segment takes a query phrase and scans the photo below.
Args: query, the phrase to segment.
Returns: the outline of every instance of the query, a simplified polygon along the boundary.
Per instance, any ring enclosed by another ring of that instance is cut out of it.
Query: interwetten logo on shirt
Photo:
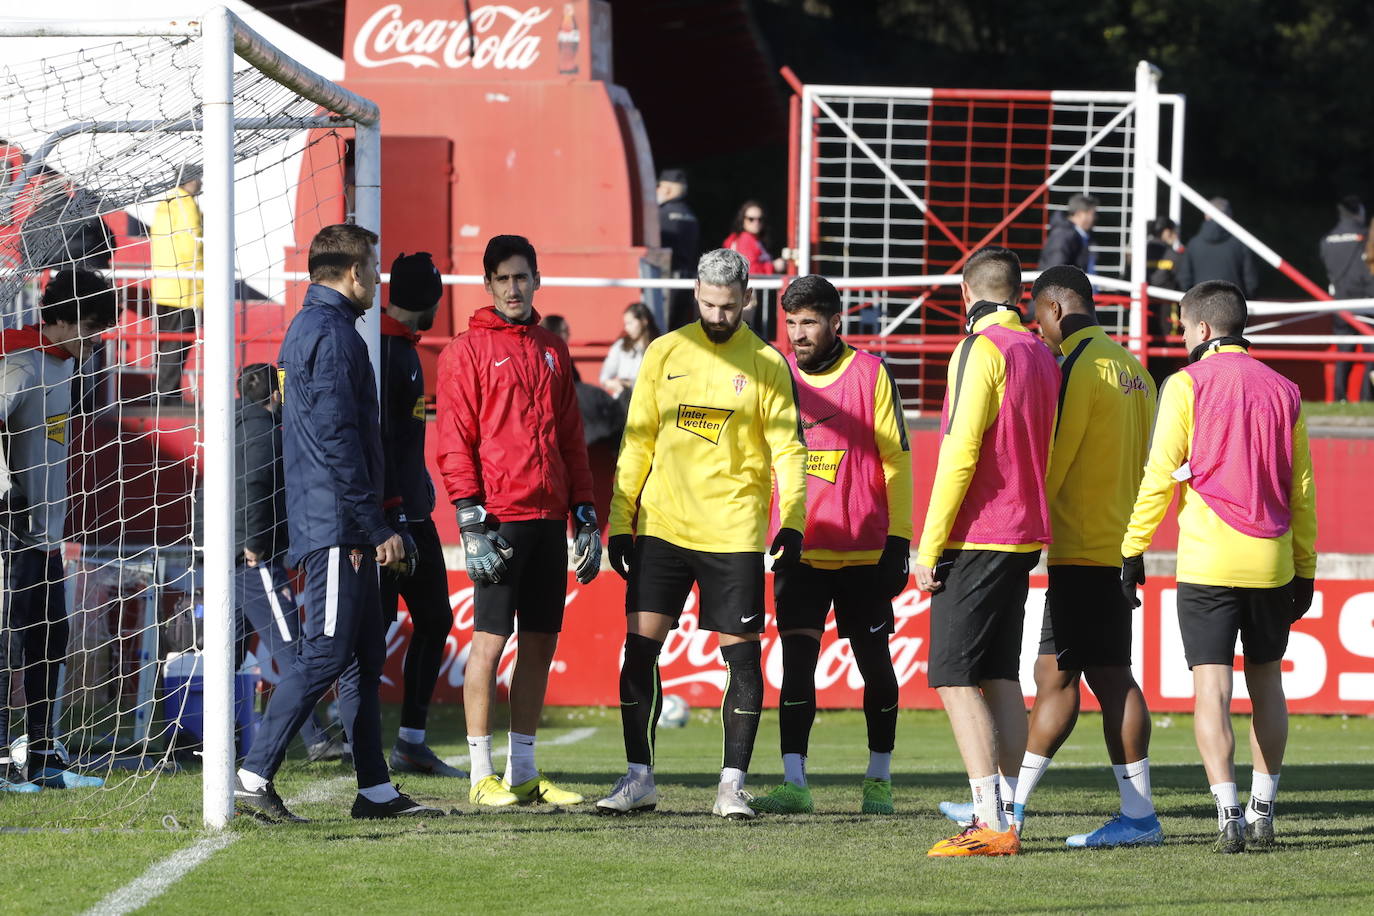
[[[806,473],[810,476],[817,477],[833,484],[837,478],[838,472],[847,450],[811,450],[808,454]]]
[[[46,418],[47,438],[52,441],[65,446],[67,442],[67,426],[68,414],[64,413],[50,416]]]
[[[418,397],[412,410],[412,417],[423,422],[426,418],[426,410],[425,397],[422,395]]]
[[[733,410],[710,407],[679,404],[676,426],[678,428],[717,444],[723,427],[734,412]]]

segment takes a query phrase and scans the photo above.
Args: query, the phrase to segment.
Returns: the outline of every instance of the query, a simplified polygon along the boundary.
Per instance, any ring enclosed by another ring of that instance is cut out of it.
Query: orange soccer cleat
[[[997,832],[975,823],[956,835],[940,841],[927,852],[929,857],[976,856],[998,856],[1019,854],[1020,844],[1018,832],[1012,827],[1003,832]]]

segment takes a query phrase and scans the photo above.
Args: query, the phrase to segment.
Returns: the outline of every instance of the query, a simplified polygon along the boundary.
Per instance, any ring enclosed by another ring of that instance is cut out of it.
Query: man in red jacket
[[[448,494],[457,509],[468,571],[475,584],[475,627],[464,676],[464,701],[471,762],[471,802],[496,807],[520,803],[578,804],[583,796],[557,788],[535,768],[535,735],[563,616],[568,571],[567,520],[571,509],[576,530],[575,565],[579,582],[590,583],[601,569],[600,533],[592,501],[592,485],[570,354],[561,338],[541,327],[532,300],[539,283],[535,249],[523,236],[503,235],[490,239],[483,257],[485,285],[493,304],[473,314],[468,331],[451,342],[439,359],[437,413],[439,464]],[[504,781],[495,775],[491,759],[490,707],[497,667],[518,617],[520,638],[510,689],[510,747]]]

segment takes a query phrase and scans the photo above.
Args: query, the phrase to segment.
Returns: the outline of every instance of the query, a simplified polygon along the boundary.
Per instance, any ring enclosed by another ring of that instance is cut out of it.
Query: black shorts
[[[774,582],[777,627],[779,631],[802,629],[823,630],[832,604],[834,608],[837,632],[841,638],[862,638],[868,634],[890,634],[895,631],[892,601],[884,594],[878,565],[861,565],[830,569],[815,568],[803,562],[787,573],[775,573]]]
[[[1177,614],[1187,663],[1190,670],[1198,664],[1223,664],[1229,667],[1234,664],[1236,637],[1240,635],[1245,660],[1257,664],[1272,662],[1282,658],[1286,650],[1293,613],[1291,582],[1276,588],[1239,588],[1179,583],[1177,593]]]
[[[1082,671],[1088,668],[1130,666],[1132,613],[1121,590],[1121,572],[1119,568],[1073,565],[1053,565],[1048,568],[1049,585],[1046,596],[1039,654],[1055,655],[1059,671]]]
[[[663,614],[674,619],[674,628],[690,594],[692,584],[697,584],[700,598],[699,617],[701,629],[730,634],[759,633],[763,632],[765,612],[763,556],[761,552],[716,553],[686,549],[655,537],[641,536],[636,539],[626,593],[626,613],[651,612]]]
[[[985,550],[950,550],[942,556],[935,570],[935,579],[944,583],[943,589],[931,598],[928,685],[933,688],[945,686],[977,686],[981,681],[995,679],[1018,680],[1025,604],[1029,589],[1029,575],[1038,562],[1040,551],[1019,553]]]
[[[519,630],[540,633],[557,633],[561,631],[567,590],[568,550],[565,521],[560,520],[530,520],[501,523],[498,531],[511,545],[514,551],[500,583],[493,585],[476,585],[474,593],[474,630],[508,637],[515,631],[517,616]]]

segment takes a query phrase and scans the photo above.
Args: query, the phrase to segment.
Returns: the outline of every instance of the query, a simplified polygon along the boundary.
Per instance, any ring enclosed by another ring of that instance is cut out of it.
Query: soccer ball
[[[10,755],[15,766],[21,769],[26,766],[29,742],[27,734],[23,734],[13,741],[10,746]],[[55,740],[54,747],[56,757],[65,766],[69,761],[69,756],[65,747],[60,740]]]
[[[663,697],[662,706],[657,726],[665,728],[678,728],[683,727],[687,724],[690,713],[690,709],[687,703],[680,695],[668,695]]]

